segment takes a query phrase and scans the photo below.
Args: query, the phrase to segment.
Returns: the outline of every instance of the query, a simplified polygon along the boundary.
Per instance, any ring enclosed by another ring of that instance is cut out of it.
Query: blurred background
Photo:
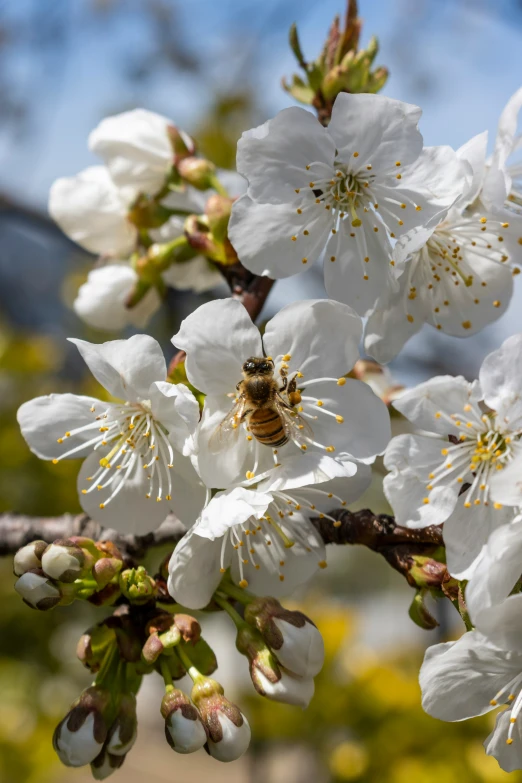
[[[234,168],[236,141],[242,131],[260,123],[290,103],[279,82],[296,69],[286,41],[289,25],[297,20],[304,52],[315,58],[334,15],[345,11],[343,0],[93,0],[0,0],[0,510],[49,515],[78,510],[75,461],[54,466],[32,457],[19,434],[14,412],[23,400],[52,390],[99,394],[65,337],[74,336],[101,342],[110,336],[85,328],[70,306],[93,260],[61,234],[46,215],[47,192],[54,178],[71,175],[95,161],[86,148],[87,133],[106,115],[141,106],[165,114],[196,137],[202,152],[224,168]],[[252,692],[245,665],[232,654],[232,629],[223,630],[227,618],[204,620],[204,630],[219,655],[219,678],[244,709],[254,729],[250,754],[232,765],[219,765],[202,752],[190,757],[175,756],[165,742],[159,708],[162,683],[146,683],[140,698],[140,738],[114,782],[205,780],[211,775],[216,783],[339,783],[344,780],[365,783],[491,783],[507,779],[494,760],[484,756],[481,743],[492,727],[492,717],[449,726],[422,714],[417,675],[424,648],[461,630],[445,606],[437,631],[420,631],[406,615],[413,594],[400,578],[367,550],[340,551],[331,552],[331,567],[295,600],[318,623],[327,643],[327,666],[316,682],[316,696],[306,712],[266,702]],[[378,60],[392,71],[384,94],[423,106],[422,130],[426,143],[458,146],[486,128],[493,139],[498,117],[507,100],[522,83],[522,2],[518,0],[360,0],[360,14],[365,21],[362,45],[375,33],[382,44]],[[0,783],[87,783],[88,771],[60,768],[51,745],[52,730],[88,678],[75,658],[76,638],[100,615],[87,607],[41,614],[26,608],[14,593],[10,561],[0,562]],[[464,343],[427,328],[412,340],[391,367],[397,381],[410,385],[445,371],[473,378],[484,356],[508,335],[522,328],[520,287],[503,319]],[[170,301],[147,329],[160,339],[169,358],[175,350],[168,340],[181,319],[205,299],[169,289]],[[320,271],[311,268],[297,280],[282,281],[273,288],[264,313],[267,318],[292,299],[323,295]],[[359,505],[387,510],[377,482]]]

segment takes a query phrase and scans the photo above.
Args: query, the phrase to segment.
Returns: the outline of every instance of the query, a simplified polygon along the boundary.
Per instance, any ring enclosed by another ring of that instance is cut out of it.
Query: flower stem
[[[205,679],[205,678],[193,664],[188,656],[181,646],[182,645],[178,645],[173,652],[178,655],[184,667],[194,683],[198,682]]]
[[[166,693],[174,689],[172,682],[172,675],[169,668],[167,660],[161,655],[160,662],[161,672],[164,680]]]
[[[235,624],[238,629],[242,626],[246,624],[245,621],[241,616],[229,602],[226,596],[222,596],[217,593],[212,597],[215,601],[221,608],[227,612]]]
[[[212,186],[216,191],[219,195],[229,198],[229,194],[226,188],[222,184],[217,176],[211,176]]]
[[[253,600],[254,596],[242,588],[240,588],[230,582],[224,582],[219,587],[220,591],[225,593],[229,596],[235,598],[239,602],[245,605],[249,604]]]

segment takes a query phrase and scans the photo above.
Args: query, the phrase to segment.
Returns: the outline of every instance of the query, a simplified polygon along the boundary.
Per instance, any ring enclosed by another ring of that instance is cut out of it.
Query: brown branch
[[[354,512],[346,509],[337,509],[329,512],[329,517],[341,522],[337,528],[328,518],[313,518],[313,523],[326,544],[357,544],[365,546],[383,556],[391,566],[405,577],[411,586],[420,586],[412,573],[412,569],[416,564],[416,555],[429,559],[439,547],[443,546],[442,530],[441,526],[432,526],[420,529],[410,529],[397,525],[393,517],[385,514],[374,514],[369,508]],[[434,559],[423,564],[423,579],[433,587],[440,586],[447,575],[445,565]]]
[[[166,544],[175,545],[185,532],[184,526],[171,514],[155,532],[142,536],[124,535],[112,530],[104,528],[84,514],[76,515],[66,514],[59,517],[40,518],[8,513],[0,514],[0,556],[12,555],[21,547],[34,540],[43,540],[50,543],[59,538],[68,538],[72,536],[83,536],[96,540],[110,540],[114,542],[126,560],[139,561],[143,558],[150,548]]]
[[[267,297],[275,281],[270,278],[256,275],[249,271],[238,261],[237,263],[228,265],[217,265],[219,269],[229,286],[232,296],[242,302],[253,321],[255,321],[260,313],[265,303]]]

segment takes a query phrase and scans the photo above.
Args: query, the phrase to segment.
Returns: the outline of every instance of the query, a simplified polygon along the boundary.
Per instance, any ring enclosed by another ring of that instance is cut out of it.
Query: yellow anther
[[[341,415],[336,415],[336,419],[337,423],[342,424],[344,421],[344,417]]]
[[[400,173],[396,175],[397,180],[398,179],[402,179],[402,175]]]
[[[497,510],[499,510],[503,507],[501,503],[496,503],[498,502],[494,503],[494,508]]]
[[[318,566],[323,569],[327,567],[327,562],[324,560],[320,561],[319,560]]]
[[[324,404],[322,400],[317,400],[317,403],[316,403],[318,407],[322,407]]]
[[[468,329],[472,328],[472,324],[469,320],[467,321],[462,322],[462,326],[464,329]]]
[[[429,504],[429,502],[430,502],[428,497],[426,497],[423,499],[423,503],[425,504]]]
[[[411,314],[407,314],[407,318],[408,322],[412,323],[414,322],[414,318]]]
[[[307,264],[308,259],[305,257],[302,258],[302,263],[305,264]]]
[[[364,262],[367,263],[371,260],[370,259],[367,255],[365,258],[364,256]]]
[[[255,477],[255,473],[251,471],[247,471],[246,474],[246,478],[249,480]]]
[[[485,224],[486,224],[487,220],[487,218],[485,217],[481,217],[480,219],[480,223]]]
[[[52,460],[52,464],[56,464],[54,465],[58,464],[59,460],[55,458],[55,459]]]
[[[400,206],[401,209],[406,209],[406,207],[407,205],[403,203],[401,203]]]
[[[470,507],[471,509],[471,503],[469,502],[465,502],[464,505],[464,507],[469,509]]]
[[[502,228],[507,228],[509,227],[509,223],[507,222],[501,224]]]
[[[335,262],[336,260],[336,256],[331,256],[330,259],[331,262]]]
[[[448,452],[448,449],[445,448],[441,450],[441,454],[444,456],[447,456]]]
[[[245,589],[248,587],[248,583],[247,580],[243,579],[239,582],[239,587],[243,588],[241,589]]]
[[[493,306],[497,308],[501,306],[501,304],[500,300],[494,300],[493,302]]]
[[[351,223],[352,227],[359,227],[362,225],[362,221],[358,218],[354,218]]]
[[[441,419],[441,414],[440,412],[436,412],[435,414],[435,418],[439,419],[440,417]]]
[[[305,451],[307,450],[307,446],[306,444],[302,444],[301,447],[302,450]]]
[[[513,739],[512,738],[508,738],[507,740],[506,738],[506,743],[507,745],[511,745],[513,743]]]
[[[65,437],[70,437],[71,435],[71,433],[70,432],[66,432],[65,435]]]
[[[295,241],[293,242],[297,241],[297,235],[296,237],[295,235],[291,237],[292,241]]]
[[[354,152],[353,155],[354,158],[357,158],[359,156],[359,152]]]
[[[344,386],[346,383],[346,378],[344,377],[342,377],[337,380],[337,385],[342,386]]]
[[[326,447],[325,450],[330,453],[335,451],[335,447],[332,445],[330,445]]]
[[[100,509],[104,509],[105,508],[105,504],[104,503],[100,503],[99,506]]]

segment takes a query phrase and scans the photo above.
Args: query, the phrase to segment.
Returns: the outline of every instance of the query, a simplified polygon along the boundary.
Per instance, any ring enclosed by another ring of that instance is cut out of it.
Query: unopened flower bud
[[[85,690],[67,715],[57,727],[53,737],[53,745],[60,759],[65,766],[79,767],[93,762],[101,752],[107,736],[107,727],[104,714],[110,701],[110,694],[99,687],[93,686]]]
[[[199,711],[208,735],[208,741],[207,746],[210,754],[219,761],[228,762],[238,759],[248,748],[251,735],[250,727],[246,718],[237,706],[224,697],[222,686],[217,682],[209,678],[203,678],[193,686],[192,699]]]
[[[425,604],[425,599],[427,594],[427,590],[419,590],[416,594],[409,608],[409,616],[418,626],[426,630],[431,630],[435,628],[439,625],[438,621],[434,618],[428,609]]]
[[[202,747],[207,742],[207,735],[198,711],[187,696],[180,690],[174,689],[164,695],[161,706],[161,713],[165,720],[165,735],[168,743],[176,752],[185,754],[194,752]]]
[[[84,666],[94,673],[98,671],[104,659],[109,646],[115,642],[115,632],[104,623],[99,624],[90,629],[80,637],[77,646],[77,656]]]
[[[25,572],[17,581],[14,587],[25,603],[32,608],[44,611],[51,609],[59,604],[62,596],[59,588],[40,570],[34,569],[35,570]]]
[[[122,766],[125,760],[125,755],[113,755],[103,750],[95,760],[91,762],[91,772],[94,779],[98,781],[104,780],[114,773],[118,769]]]
[[[167,131],[174,153],[175,161],[177,162],[184,158],[194,155],[195,151],[195,142],[188,134],[174,125],[170,125],[167,127]]]
[[[121,571],[123,564],[122,560],[111,557],[101,557],[94,565],[92,571],[94,577],[98,585],[102,588],[104,587]]]
[[[155,595],[155,582],[148,574],[146,570],[142,565],[137,568],[127,569],[120,574],[119,582],[120,588],[124,596],[133,602],[138,604],[147,602]]]
[[[112,606],[120,596],[121,592],[119,584],[110,583],[100,590],[88,596],[87,600],[95,606]]]
[[[324,643],[321,635],[317,628],[309,618],[301,612],[286,610],[275,598],[257,598],[245,608],[245,620],[259,630],[266,643],[275,655],[280,664],[291,673],[304,678],[313,678],[318,674],[324,664]]]
[[[251,661],[250,668],[251,679],[258,693],[266,698],[300,707],[304,709],[308,706],[314,694],[314,681],[312,677],[306,678],[301,678],[284,671],[278,664],[274,657],[267,648],[264,653],[260,653]]]
[[[68,539],[59,539],[47,547],[42,556],[42,569],[48,576],[57,581],[68,583],[73,582],[82,576],[85,560],[83,550]]]
[[[131,749],[136,739],[137,733],[136,698],[134,694],[130,693],[123,693],[120,698],[118,714],[111,728],[105,747],[109,754],[117,756],[125,756]]]
[[[233,203],[233,199],[217,194],[213,194],[207,201],[205,208],[205,213],[208,219],[209,226],[212,234],[218,242],[223,242],[227,235],[227,231]]]
[[[198,621],[193,617],[187,614],[177,614],[173,617],[175,625],[184,641],[194,644],[200,640],[201,634],[201,627]]]
[[[28,571],[41,568],[41,558],[48,545],[45,541],[36,540],[17,550],[14,559],[13,567],[15,576],[20,576]]]
[[[213,187],[215,180],[215,166],[209,161],[202,158],[192,157],[186,157],[179,162],[177,167],[180,175],[185,181],[197,189],[202,190],[207,190]]]

